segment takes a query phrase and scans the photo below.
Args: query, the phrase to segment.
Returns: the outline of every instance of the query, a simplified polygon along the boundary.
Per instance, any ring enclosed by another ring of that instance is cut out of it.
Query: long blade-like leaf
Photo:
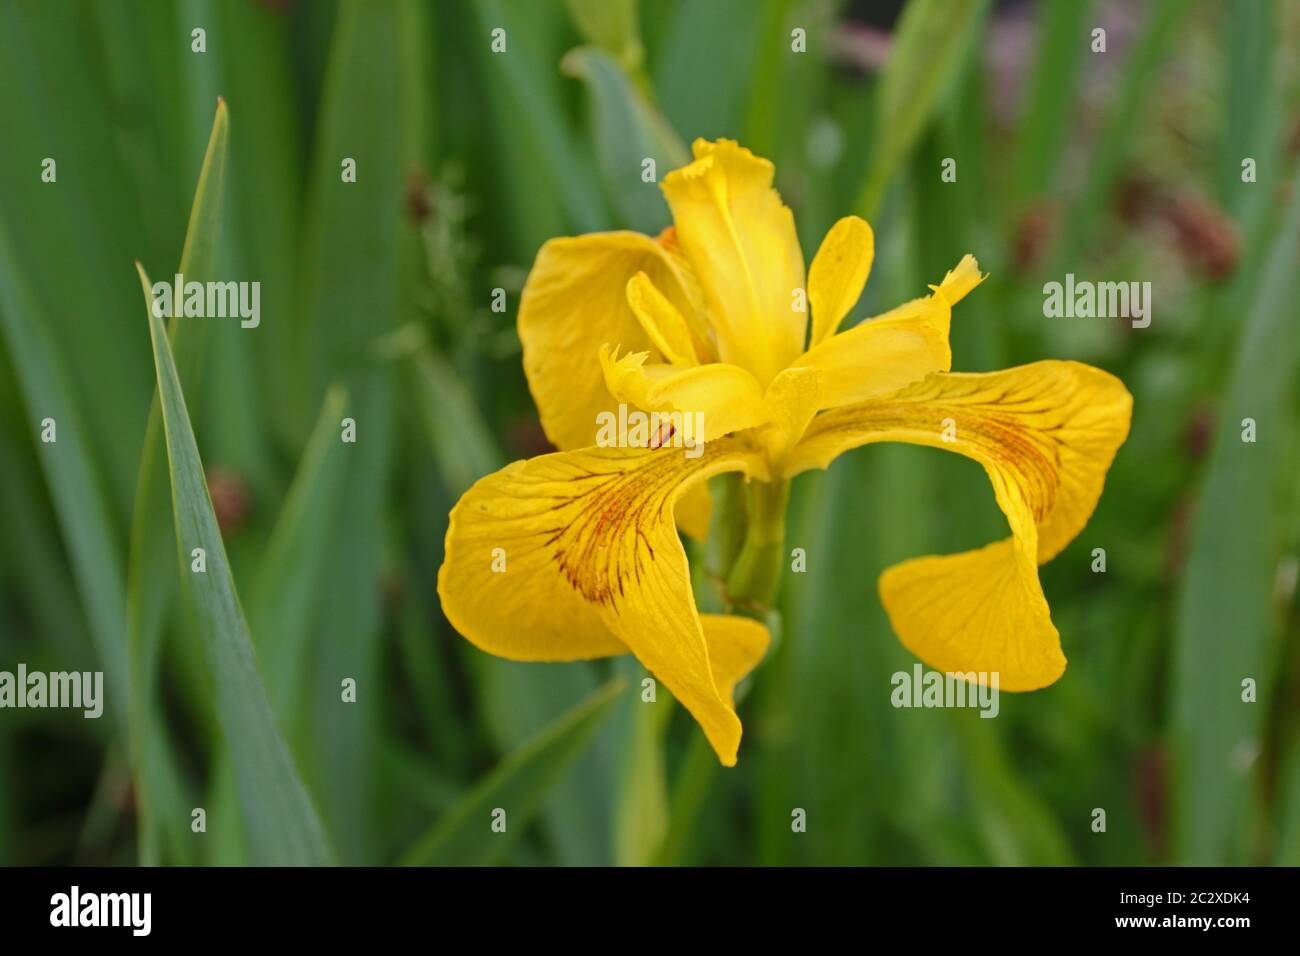
[[[33,433],[46,433],[52,440],[39,442],[41,463],[74,569],[74,574],[106,680],[107,708],[125,725],[127,692],[127,648],[120,551],[117,536],[86,429],[86,419],[73,392],[69,376],[48,332],[51,327],[17,266],[9,238],[0,223],[0,329],[13,365]]]
[[[889,60],[879,84],[876,139],[872,156],[858,199],[858,212],[867,219],[873,218],[895,173],[914,146],[958,72],[964,50],[980,22],[985,0],[910,0],[896,28]]]
[[[156,395],[150,409],[137,482],[127,576],[126,622],[131,670],[132,757],[139,796],[141,861],[148,864],[161,862],[160,832],[167,834],[169,850],[180,855],[175,862],[187,863],[186,850],[192,843],[183,817],[160,813],[166,794],[174,793],[179,785],[156,694],[156,675],[162,631],[177,596],[177,583],[172,573],[174,538],[161,409]],[[229,114],[223,101],[219,100],[195,192],[179,270],[187,279],[200,282],[215,279],[229,140]],[[173,321],[168,330],[181,381],[195,390],[206,334],[206,323]]]
[[[346,389],[337,385],[328,391],[316,426],[266,548],[250,604],[249,619],[264,666],[266,682],[281,719],[287,724],[299,713],[299,681],[304,671],[302,656],[308,645],[313,610],[324,585],[323,571],[332,541],[344,484],[346,444],[339,440],[339,426],[347,408]]]
[[[322,828],[281,733],[260,678],[255,657],[211,501],[172,352],[160,317],[154,313],[148,277],[139,269],[148,308],[150,332],[167,447],[180,571],[203,639],[216,692],[218,716],[234,764],[250,858],[255,863],[286,865],[322,865],[332,861]],[[202,549],[206,567],[194,564],[196,549]]]
[[[1243,333],[1205,483],[1199,497],[1174,643],[1173,706],[1176,795],[1175,834],[1177,859],[1188,864],[1238,864],[1244,862],[1250,834],[1252,781],[1263,725],[1264,705],[1245,701],[1243,681],[1253,680],[1258,699],[1266,700],[1273,681],[1274,586],[1279,548],[1277,515],[1286,513],[1280,495],[1294,489],[1284,486],[1285,446],[1294,413],[1288,390],[1293,386],[1300,349],[1294,311],[1297,280],[1295,263],[1300,252],[1300,169],[1292,179],[1291,202],[1274,244]]]
[[[370,744],[380,725],[381,643],[385,500],[395,449],[393,372],[388,364],[373,361],[376,340],[393,327],[398,307],[397,286],[402,137],[393,103],[414,93],[401,84],[398,3],[348,1],[339,6],[322,91],[302,243],[299,342],[305,354],[316,353],[315,383],[303,383],[303,395],[323,396],[330,384],[341,381],[348,389],[350,417],[356,428],[341,494],[348,508],[346,521],[340,521],[325,560],[321,598],[314,611],[311,665],[302,684],[303,710],[314,731],[312,741],[294,740],[342,863],[371,865],[379,860],[377,782],[380,755]],[[340,707],[340,682],[354,680],[358,696],[346,708]],[[356,182],[342,178],[341,157],[356,160]]]
[[[419,839],[400,861],[404,865],[484,865],[499,859],[521,833],[547,793],[571,765],[584,752],[626,685],[618,678],[601,687],[587,699],[507,757]]]
[[[625,224],[640,231],[654,234],[670,223],[669,212],[655,180],[689,161],[689,153],[662,115],[633,84],[631,80],[609,54],[597,47],[582,47],[569,52],[561,63],[564,71],[583,80],[591,95],[591,122],[598,160],[607,191]],[[656,164],[656,178],[647,181],[643,174],[643,164],[648,158]]]

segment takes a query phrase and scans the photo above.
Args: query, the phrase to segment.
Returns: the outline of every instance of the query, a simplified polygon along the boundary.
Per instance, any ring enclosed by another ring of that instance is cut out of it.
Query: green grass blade
[[[1296,260],[1300,250],[1300,172],[1296,170],[1287,214],[1273,243],[1256,296],[1245,323],[1206,476],[1197,504],[1188,562],[1178,607],[1172,681],[1176,859],[1185,864],[1239,864],[1245,862],[1253,814],[1252,787],[1267,705],[1274,682],[1272,651],[1276,622],[1274,587],[1279,546],[1277,514],[1285,514],[1280,496],[1286,475],[1286,436],[1294,421],[1294,405],[1287,392],[1294,384],[1300,347],[1294,312],[1297,290]],[[1243,680],[1255,680],[1258,703],[1242,702]],[[1258,432],[1254,443],[1243,442],[1243,419],[1254,419]]]
[[[654,85],[662,108],[671,123],[688,142],[699,136],[713,140],[721,136],[740,137],[743,131],[747,89],[753,77],[752,65],[760,33],[758,19],[750,15],[757,5],[753,0],[715,0],[707,3],[681,3],[660,16],[667,20],[664,37],[653,63]]]
[[[535,28],[537,19],[562,15],[558,5],[533,5],[511,0],[478,0],[473,6],[477,28],[474,36],[492,95],[493,106],[510,130],[510,137],[498,148],[512,152],[521,151],[527,157],[530,190],[542,184],[558,197],[573,232],[590,232],[604,227],[605,214],[598,193],[587,187],[591,180],[590,157],[573,147],[573,135],[566,124],[553,66],[545,65],[541,45],[542,31]],[[494,29],[506,30],[507,52],[493,53],[488,43]]]
[[[324,835],[308,794],[297,773],[260,678],[253,649],[210,498],[175,363],[161,319],[153,313],[148,277],[139,269],[147,307],[167,448],[180,572],[202,635],[216,692],[218,715],[235,770],[250,858],[255,863],[286,865],[323,865],[332,860]],[[193,572],[190,555],[196,547],[206,551],[206,572]]]
[[[404,865],[485,865],[500,859],[522,833],[548,791],[564,776],[566,770],[582,755],[626,687],[622,680],[613,680],[602,687],[523,746],[510,754],[425,833],[399,861]],[[493,814],[498,808],[505,811],[505,832],[492,831]]]
[[[783,93],[790,81],[790,63],[809,60],[808,54],[795,54],[791,48],[790,26],[794,0],[764,0],[761,6],[757,43],[745,128],[745,144],[758,155],[776,160],[775,154],[781,145],[776,132],[779,120],[791,113],[805,117],[813,111],[807,101],[797,104],[801,108],[789,109],[794,105],[783,99]],[[814,57],[821,53],[816,43],[819,32],[814,29]],[[799,13],[810,14],[809,8],[805,8]],[[806,29],[812,24],[799,24]]]
[[[572,20],[587,42],[601,48],[631,75],[636,75],[642,66],[644,53],[639,32],[637,0],[566,0]]]
[[[332,547],[346,472],[346,445],[340,439],[340,424],[347,410],[347,391],[338,385],[328,391],[312,436],[268,541],[251,596],[248,621],[261,658],[266,684],[281,721],[288,727],[299,713],[300,681],[305,669],[304,655],[309,643],[312,614],[323,589],[326,558]]]
[[[1060,262],[1075,262],[1081,242],[1090,235],[1120,172],[1124,169],[1128,151],[1139,130],[1143,112],[1170,51],[1170,45],[1184,19],[1186,4],[1181,0],[1158,0],[1151,7],[1142,33],[1128,54],[1123,76],[1088,159],[1086,179],[1081,193],[1071,204],[1071,214],[1066,221],[1066,233],[1059,252]]]
[[[876,215],[887,189],[949,89],[960,68],[965,50],[981,21],[985,0],[910,0],[896,27],[888,63],[879,83],[875,141],[872,156],[857,198],[857,213],[870,220]]]
[[[503,466],[504,462],[493,436],[465,383],[446,359],[425,345],[412,355],[412,385],[414,402],[431,450],[446,487],[458,495],[464,493],[475,481]]]
[[[1255,157],[1259,168],[1260,185],[1273,183],[1273,177],[1264,178],[1274,165],[1264,159],[1270,155],[1269,142],[1275,135],[1274,128],[1285,114],[1280,102],[1284,87],[1275,77],[1279,37],[1285,34],[1276,0],[1260,0],[1248,14],[1224,16],[1228,59],[1227,93],[1223,103],[1224,123],[1222,143],[1217,152],[1219,197],[1227,209],[1239,213],[1247,198],[1267,201],[1271,189],[1242,189],[1241,162],[1244,157]]]
[[[756,154],[772,160],[777,170],[777,187],[797,211],[796,223],[801,239],[810,244],[820,241],[827,227],[824,210],[833,205],[835,219],[844,212],[844,197],[833,190],[827,168],[839,158],[811,147],[827,130],[836,130],[851,143],[851,133],[830,120],[832,49],[845,4],[839,0],[763,0],[755,51],[748,84],[745,122],[742,142]],[[805,31],[806,53],[792,50],[795,27]],[[829,193],[834,196],[833,202],[822,205]]]
[[[298,450],[304,434],[291,417],[295,404],[290,397],[284,357],[293,353],[294,316],[304,174],[302,120],[294,86],[291,25],[283,11],[265,5],[208,0],[189,22],[207,23],[210,36],[238,38],[237,43],[221,42],[224,56],[216,57],[212,48],[203,56],[184,55],[184,59],[220,63],[219,90],[228,102],[239,132],[230,145],[228,221],[224,230],[227,267],[232,275],[260,280],[262,325],[255,329],[219,327],[216,334],[222,346],[208,375],[210,416],[197,425],[208,449],[228,452],[228,464],[246,468],[256,483],[265,467],[258,455],[260,432],[278,430],[281,446]],[[224,374],[243,378],[238,389],[222,378]],[[210,421],[214,427],[211,434],[201,430]],[[255,494],[265,490],[254,484]]]
[[[0,473],[5,476],[4,508],[0,508],[0,541],[6,542],[0,554],[0,607],[24,607],[27,611],[25,626],[37,635],[45,635],[52,650],[67,660],[69,669],[90,670],[98,668],[73,573],[67,561],[55,515],[51,513],[38,461],[31,453],[32,443],[24,402],[11,375],[0,344]],[[23,630],[21,626],[8,628],[14,637]]]
[[[128,665],[123,578],[118,535],[86,430],[87,421],[73,392],[68,373],[49,335],[50,325],[16,263],[8,233],[0,223],[0,328],[24,401],[27,421],[34,434],[41,432],[43,420],[53,419],[56,441],[37,443],[41,465],[46,477],[106,683],[106,708],[125,730],[127,713]]]
[[[984,720],[979,715],[957,713],[952,716],[962,743],[972,806],[972,816],[988,859],[998,866],[1070,866],[1075,862],[1064,832],[1046,804],[1011,766],[995,720]]]
[[[1294,737],[1287,751],[1283,756],[1280,767],[1280,778],[1277,783],[1278,802],[1281,812],[1278,822],[1278,834],[1274,864],[1281,866],[1300,867],[1300,738]]]
[[[141,409],[148,400],[151,377],[138,318],[134,278],[126,268],[132,257],[147,249],[145,221],[170,217],[182,194],[167,189],[174,180],[163,174],[145,190],[137,189],[132,175],[144,170],[131,162],[156,146],[143,128],[137,138],[123,137],[118,103],[105,104],[107,78],[96,31],[97,5],[69,3],[0,3],[0,88],[9,94],[0,98],[0,214],[16,244],[11,253],[20,273],[39,298],[48,330],[86,427],[80,441],[92,451],[111,515],[117,521],[129,510],[141,427]],[[32,173],[47,156],[57,161],[57,182],[46,183]],[[141,43],[155,31],[139,30],[136,39]],[[180,231],[177,225],[167,239],[174,244]],[[166,13],[157,13],[160,28]]]
[[[304,397],[314,404],[303,409],[302,428],[308,429],[327,388],[336,381],[348,388],[349,416],[356,424],[355,444],[349,443],[343,497],[348,509],[328,552],[305,679],[301,720],[313,728],[311,741],[294,740],[342,863],[373,864],[381,857],[376,834],[381,811],[376,803],[379,752],[370,744],[380,730],[385,516],[395,443],[393,363],[377,359],[377,341],[393,328],[398,311],[398,241],[402,200],[402,136],[395,107],[402,99],[398,5],[392,0],[351,0],[341,4],[330,47],[314,145],[302,249],[299,342],[304,353],[315,358],[314,382],[304,384]],[[344,679],[356,681],[356,701],[341,702],[341,686]],[[343,157],[356,159],[356,182],[343,180]]]
[[[161,862],[160,834],[166,835],[170,852],[182,854],[175,862],[189,862],[185,854],[192,844],[187,821],[164,796],[180,787],[162,719],[156,685],[162,633],[169,614],[175,613],[178,588],[174,573],[174,532],[161,409],[156,395],[152,402],[139,466],[127,572],[126,622],[131,670],[132,759],[139,793],[141,861],[147,864]],[[188,280],[203,281],[216,278],[229,141],[229,115],[224,103],[219,100],[194,196],[179,269]],[[205,321],[172,320],[168,331],[181,382],[202,395],[197,386],[208,332]]]
[[[646,866],[656,861],[669,830],[669,800],[665,760],[665,740],[674,705],[672,698],[667,693],[650,703],[641,699],[640,681],[647,673],[640,663],[631,657],[619,661],[619,669],[632,683],[636,693],[628,695],[623,708],[622,721],[620,774],[614,811],[614,856],[616,864],[624,866]]]
[[[715,755],[703,734],[693,734],[674,779],[668,807],[668,829],[664,835],[654,861],[658,866],[673,866],[682,864],[687,858],[691,848],[696,842],[696,827],[701,809],[705,804],[720,767]]]
[[[1088,50],[1090,0],[1044,4],[1039,7],[1035,61],[1028,89],[1028,106],[1020,123],[1018,148],[1015,157],[1015,175],[1011,185],[1014,205],[1045,195],[1054,184],[1054,177],[1068,137],[1072,112],[1061,105],[1073,102],[1081,65]]]
[[[636,88],[629,77],[608,53],[595,47],[582,47],[569,52],[562,62],[562,71],[583,80],[589,90],[591,103],[591,127],[605,188],[624,225],[649,234],[657,233],[672,221],[657,182],[671,170],[686,164],[691,155],[660,113]],[[643,161],[653,158],[657,178],[649,182],[642,181]]]

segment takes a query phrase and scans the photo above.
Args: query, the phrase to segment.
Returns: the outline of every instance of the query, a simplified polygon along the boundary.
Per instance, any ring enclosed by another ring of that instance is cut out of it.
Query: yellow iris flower
[[[694,143],[694,160],[661,183],[675,223],[656,238],[625,231],[551,240],[541,248],[523,293],[518,320],[526,375],[547,436],[561,451],[514,463],[476,483],[452,509],[438,584],[445,616],[467,639],[489,653],[516,660],[563,661],[633,653],[695,717],[724,765],[734,765],[742,729],[731,698],[734,687],[764,656],[768,630],[753,618],[698,613],[679,529],[699,539],[708,531],[707,477],[741,471],[748,482],[781,483],[863,444],[894,440],[954,451],[982,464],[1010,526],[1011,537],[971,552],[910,560],[886,570],[878,583],[884,606],[903,644],[929,666],[948,673],[997,673],[1002,690],[1035,690],[1056,681],[1066,664],[1036,570],[1078,535],[1099,498],[1107,469],[1129,429],[1132,398],[1118,379],[1099,369],[1070,361],[1046,361],[986,374],[950,373],[949,327],[952,307],[983,280],[973,256],[965,256],[931,293],[841,332],[837,327],[861,295],[873,258],[873,232],[864,220],[846,216],[829,231],[806,274],[791,212],[773,188],[773,165],[730,140]],[[597,447],[597,417],[622,405],[647,412],[703,413],[705,445],[694,458],[677,447]]]

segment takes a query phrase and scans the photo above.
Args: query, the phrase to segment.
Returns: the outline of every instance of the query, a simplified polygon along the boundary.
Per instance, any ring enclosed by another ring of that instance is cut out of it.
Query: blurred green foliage
[[[344,0],[0,1],[0,670],[104,670],[107,702],[101,721],[67,710],[0,710],[0,863],[390,862],[932,864],[1300,863],[1300,484],[1295,310],[1300,234],[1300,9],[1276,0],[1021,3],[815,0]],[[448,509],[472,481],[507,461],[546,450],[521,370],[512,314],[532,257],[547,238],[609,228],[657,231],[669,218],[640,161],[672,169],[694,137],[735,137],[773,160],[809,257],[831,222],[853,211],[873,218],[878,259],[854,320],[917,295],[969,250],[992,276],[954,317],[954,368],[982,371],[1045,358],[1076,358],[1116,372],[1135,395],[1135,422],[1090,525],[1042,574],[1070,667],[1051,689],[1003,697],[997,721],[961,711],[892,709],[890,675],[914,663],[890,632],[874,584],[884,566],[911,556],[980,545],[1004,533],[991,493],[975,465],[907,446],[867,448],[795,483],[786,544],[807,550],[808,572],[782,581],[773,651],[743,689],[741,764],[724,772],[680,708],[642,706],[635,660],[525,666],[481,655],[442,620],[434,587]],[[260,281],[263,319],[256,330],[220,318],[150,326],[132,261],[150,273]],[[1043,318],[1042,284],[1065,275],[1154,283],[1153,325]],[[188,586],[189,543],[221,523],[205,589]],[[510,839],[491,843],[490,810],[509,810]],[[357,445],[337,441],[342,418],[357,422]],[[1239,440],[1245,417],[1257,421],[1257,442]],[[356,183],[341,183],[343,158],[356,160]],[[57,421],[57,442],[40,440],[44,418]]]

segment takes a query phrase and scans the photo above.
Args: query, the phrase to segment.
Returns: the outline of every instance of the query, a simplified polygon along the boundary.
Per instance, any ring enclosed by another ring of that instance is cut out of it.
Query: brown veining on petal
[[[581,596],[592,604],[611,606],[624,594],[629,580],[640,582],[651,564],[661,557],[654,538],[655,530],[673,527],[671,509],[675,491],[699,472],[716,465],[731,442],[719,442],[707,447],[698,459],[684,459],[683,449],[665,446],[628,459],[626,464],[613,460],[568,480],[575,487],[571,495],[558,500],[552,508],[557,520],[545,542],[564,577]]]
[[[1060,443],[1055,434],[1061,427],[1060,405],[1047,397],[1051,383],[1046,383],[1040,391],[1027,394],[1018,389],[1012,398],[1008,392],[992,393],[972,403],[953,402],[951,392],[943,402],[908,402],[862,405],[824,413],[813,425],[819,434],[838,432],[850,434],[879,429],[881,440],[899,439],[902,432],[911,431],[942,441],[945,419],[951,419],[955,430],[954,440],[938,445],[956,450],[973,449],[1013,480],[1013,484],[1022,489],[1035,519],[1042,522],[1055,503],[1061,465]],[[1018,419],[1019,414],[1050,413],[1055,423],[1049,426],[1028,426]]]

